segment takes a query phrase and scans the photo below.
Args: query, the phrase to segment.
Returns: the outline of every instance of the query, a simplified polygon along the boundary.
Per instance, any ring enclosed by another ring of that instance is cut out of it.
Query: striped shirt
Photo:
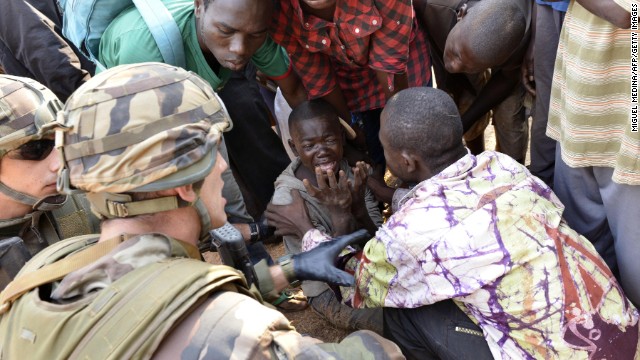
[[[640,185],[640,132],[632,130],[631,105],[631,30],[620,29],[608,22],[594,15],[573,0],[566,15],[558,49],[552,89],[547,135],[560,142],[563,162],[572,167],[610,167],[614,169],[613,182],[632,185]],[[632,0],[614,0],[617,4],[630,11]]]

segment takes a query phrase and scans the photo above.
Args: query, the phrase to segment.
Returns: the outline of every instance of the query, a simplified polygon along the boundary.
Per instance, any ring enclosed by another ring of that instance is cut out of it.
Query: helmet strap
[[[23,193],[11,188],[4,183],[0,182],[0,192],[16,201],[26,205],[31,206],[35,210],[48,211],[56,209],[60,207],[66,200],[66,196],[62,195],[54,195],[39,199],[30,195]]]
[[[169,196],[144,200],[134,201],[131,196],[127,194],[105,193],[87,193],[86,196],[88,201],[91,203],[92,209],[100,218],[104,219],[133,217],[139,215],[156,213],[176,209],[181,207],[177,196]]]
[[[199,241],[201,242],[206,241],[210,238],[209,232],[212,228],[210,215],[204,203],[198,194],[197,199],[190,204],[195,208],[200,218],[201,226],[201,231]]]
[[[138,201],[134,201],[131,196],[127,194],[105,193],[86,193],[87,200],[91,203],[92,210],[100,219],[125,218],[145,214],[151,214],[175,209],[187,206],[193,206],[199,216],[201,225],[200,241],[206,241],[209,236],[209,231],[211,228],[211,219],[208,211],[198,192],[196,200],[190,203],[186,203],[177,196],[170,196]]]

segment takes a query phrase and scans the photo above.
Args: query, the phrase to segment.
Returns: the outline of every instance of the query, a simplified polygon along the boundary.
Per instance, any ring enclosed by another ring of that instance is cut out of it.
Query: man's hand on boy
[[[275,205],[271,202],[265,211],[265,215],[270,226],[276,227],[275,236],[285,236],[290,235],[295,236],[301,239],[306,232],[314,228],[310,220],[306,206],[298,190],[291,190],[292,203],[285,205]]]
[[[335,238],[330,241],[324,242],[319,245],[315,248],[308,251],[297,254],[292,257],[295,278],[299,280],[316,280],[342,286],[352,286],[354,282],[353,276],[335,267],[337,257],[344,248],[350,245],[361,244],[366,243],[371,237],[366,230],[360,230],[353,233]]]

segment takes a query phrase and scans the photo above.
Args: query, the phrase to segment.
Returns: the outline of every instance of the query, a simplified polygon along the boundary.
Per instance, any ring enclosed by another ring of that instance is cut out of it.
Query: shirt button
[[[355,28],[355,32],[357,35],[360,31],[360,29],[359,28]]]
[[[344,50],[345,48],[345,46],[344,45],[339,46],[342,47],[340,48]]]
[[[310,26],[308,22],[306,24],[305,22],[305,27],[308,28],[310,27],[308,26]]]
[[[373,19],[375,20],[372,20],[372,24],[375,25],[377,25],[377,20]]]
[[[400,21],[397,21],[397,24],[400,25]]]
[[[326,39],[324,39],[321,41],[323,45],[326,45],[327,42]]]
[[[309,49],[309,45],[308,44],[304,46],[307,47],[305,48]]]

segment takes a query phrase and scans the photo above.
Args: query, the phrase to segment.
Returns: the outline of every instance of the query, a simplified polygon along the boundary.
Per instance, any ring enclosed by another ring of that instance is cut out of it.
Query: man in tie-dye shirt
[[[419,182],[403,199],[399,209],[365,246],[355,270],[356,286],[343,291],[344,301],[354,307],[385,307],[385,335],[399,343],[408,358],[424,358],[426,354],[447,358],[453,348],[470,346],[463,339],[451,344],[446,332],[422,334],[430,323],[468,334],[471,342],[474,334],[483,335],[493,357],[500,359],[551,358],[574,359],[632,359],[640,357],[638,345],[638,312],[626,298],[614,276],[589,242],[567,226],[562,217],[564,207],[545,184],[508,156],[491,151],[473,157],[463,146],[460,118],[454,103],[446,94],[437,89],[413,88],[399,93],[390,100],[383,112],[380,136],[390,170],[404,182]],[[440,321],[429,312],[452,300],[478,326],[475,330],[455,322]],[[309,249],[330,238],[317,230],[308,230],[303,237],[303,249]],[[470,358],[482,357],[482,350],[479,346],[477,357],[470,353]],[[305,221],[294,219],[301,227]]]

